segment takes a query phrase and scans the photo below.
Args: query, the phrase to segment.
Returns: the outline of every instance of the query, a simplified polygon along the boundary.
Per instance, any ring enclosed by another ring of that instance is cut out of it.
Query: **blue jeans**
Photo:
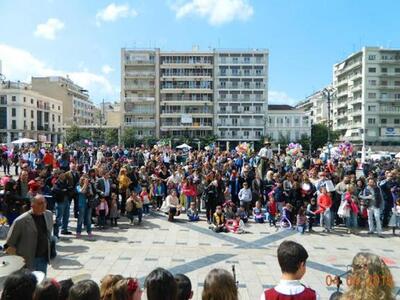
[[[80,206],[79,209],[78,219],[76,232],[79,233],[81,233],[83,224],[87,225],[86,226],[87,233],[90,234],[92,230],[91,228],[92,222],[91,223],[92,212],[92,208],[91,208],[86,205],[82,205],[84,206]]]
[[[193,197],[191,196],[186,196],[185,208],[186,212],[190,206],[190,204],[192,200]]]
[[[346,227],[349,229],[353,228],[357,228],[358,227],[357,216],[353,211],[350,211],[350,216],[346,218],[345,219]]]
[[[70,205],[69,200],[64,200],[64,201],[56,203],[56,220],[54,228],[54,235],[58,237],[59,235],[59,228],[62,227],[62,231],[68,231],[68,227],[70,211]]]
[[[40,271],[44,273],[45,274],[47,274],[47,268],[48,262],[46,257],[37,257],[34,259],[33,266],[33,270],[36,271]]]
[[[143,204],[143,213],[145,214],[149,214],[149,208],[150,204]]]

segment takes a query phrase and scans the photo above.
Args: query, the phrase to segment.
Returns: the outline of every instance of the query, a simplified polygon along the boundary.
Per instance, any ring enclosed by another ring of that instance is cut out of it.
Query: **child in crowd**
[[[313,230],[312,228],[314,224],[315,220],[315,212],[313,212],[317,210],[316,198],[311,198],[310,203],[307,205],[306,214],[308,221],[308,232],[313,232]]]
[[[126,205],[127,216],[130,221],[130,224],[133,225],[134,221],[134,216],[136,213],[136,204],[138,196],[136,192],[134,191],[132,191],[130,196],[127,200]]]
[[[302,207],[300,207],[300,208],[297,215],[297,230],[302,234],[304,234],[306,227],[307,223],[307,219],[305,211],[306,210]]]
[[[246,209],[246,207],[241,205],[238,210],[237,215],[238,213],[240,217],[243,222],[246,223],[248,222],[248,215]]]
[[[217,206],[216,208],[216,212],[213,215],[213,224],[209,227],[215,232],[226,232],[225,222],[225,218],[222,211],[222,207],[221,206]]]
[[[291,227],[292,219],[292,214],[293,206],[289,203],[288,203],[283,207],[282,212],[282,221],[285,227]]]
[[[112,300],[127,300],[125,299],[134,300],[140,300],[143,292],[140,287],[140,282],[135,278],[125,278],[116,282],[112,287]]]
[[[303,285],[300,281],[306,272],[306,261],[308,258],[308,254],[305,248],[301,245],[293,241],[285,241],[280,244],[277,253],[278,260],[282,273],[281,280],[277,286],[273,288],[264,291],[260,298],[261,300],[276,299],[290,299],[294,300],[299,299],[320,299],[314,290]]]
[[[109,212],[109,208],[105,197],[103,195],[100,199],[100,203],[99,204],[96,208],[96,212],[98,217],[98,225],[100,229],[105,229],[106,221],[106,216],[107,216]]]
[[[235,216],[234,207],[235,206],[233,202],[231,201],[229,202],[225,202],[223,206],[224,208],[224,213],[225,217],[227,220],[232,219],[234,219]]]
[[[142,200],[143,204],[143,214],[145,215],[149,214],[150,198],[150,196],[148,192],[147,193],[147,188],[144,186],[143,186],[141,191],[140,196]]]
[[[364,199],[360,199],[360,207],[359,212],[358,223],[359,227],[363,228],[366,227],[368,218],[368,213],[366,204]]]
[[[177,295],[176,300],[188,300],[192,299],[193,295],[192,287],[190,279],[185,275],[183,274],[175,274],[174,277],[177,284]]]
[[[245,225],[239,214],[236,214],[234,219],[232,220],[227,220],[226,225],[227,230],[230,232],[240,234],[245,233],[245,228],[244,230]]]
[[[137,195],[134,198],[134,202],[136,210],[136,214],[138,217],[138,224],[140,225],[142,221],[143,211],[143,203],[142,199],[139,195],[135,194]]]
[[[393,233],[394,236],[396,228],[400,228],[400,199],[397,199],[396,204],[393,208],[392,215],[388,225],[390,227],[392,227]]]
[[[253,209],[253,211],[254,219],[256,223],[264,223],[265,219],[265,212],[263,208],[262,209],[261,201],[257,201],[256,204],[256,205]]]
[[[269,225],[272,226],[276,227],[276,222],[277,206],[275,200],[273,196],[273,193],[269,193],[269,200],[267,204],[268,217]]]
[[[199,219],[198,211],[196,207],[196,201],[192,202],[191,201],[189,209],[187,210],[187,214],[189,221],[193,222],[194,221],[199,221],[200,217]]]
[[[225,189],[224,193],[224,197],[225,203],[233,201],[232,200],[232,198],[229,187],[228,185]]]
[[[110,213],[109,217],[110,217],[111,226],[117,226],[117,220],[119,216],[118,207],[118,197],[116,193],[112,193],[111,198],[110,209]]]

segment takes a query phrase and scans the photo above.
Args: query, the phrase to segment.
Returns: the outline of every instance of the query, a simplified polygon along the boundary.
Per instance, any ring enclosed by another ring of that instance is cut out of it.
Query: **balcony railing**
[[[219,85],[218,88],[221,89],[263,89],[265,88],[265,84],[258,84],[260,85],[252,84],[247,85],[241,84],[234,85],[232,84],[227,84],[223,85]]]
[[[242,77],[240,76],[248,77],[265,76],[266,74],[265,72],[255,73],[257,72],[252,72],[248,73],[241,71],[240,71],[236,73],[230,72],[220,72],[219,71],[218,76],[224,77],[222,76],[231,77]]]
[[[128,126],[137,127],[141,128],[154,127],[156,126],[156,122],[154,121],[134,121],[130,122],[125,122],[125,125]]]
[[[156,87],[153,85],[126,85],[125,88],[127,90],[134,90],[153,89]]]
[[[125,72],[125,76],[128,77],[153,77],[155,76],[155,72]]]
[[[131,60],[127,59],[129,60],[125,60],[125,64],[129,65],[133,65],[148,64],[154,64],[155,62],[155,60],[153,59],[137,59]]]
[[[126,97],[125,96],[125,101],[130,102],[144,102],[148,101],[149,102],[153,102],[155,101],[155,97],[147,96],[136,96],[128,97],[130,96]]]

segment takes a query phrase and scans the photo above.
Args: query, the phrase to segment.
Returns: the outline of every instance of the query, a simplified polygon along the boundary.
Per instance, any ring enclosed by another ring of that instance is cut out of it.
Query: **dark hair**
[[[59,293],[58,300],[67,300],[69,295],[69,291],[74,284],[72,280],[71,279],[67,279],[65,280],[59,281],[60,288]]]
[[[99,300],[100,298],[100,291],[98,285],[92,280],[84,280],[77,283],[70,288],[68,300]]]
[[[293,241],[283,241],[280,245],[277,251],[278,260],[282,273],[289,273],[293,274],[297,272],[300,267],[301,263],[305,263],[308,257],[308,254],[306,250],[302,245],[297,243]]]
[[[192,294],[192,287],[190,279],[185,275],[183,274],[176,274],[174,277],[177,284],[177,300],[189,300]]]
[[[15,300],[28,299],[32,299],[32,297],[36,287],[37,282],[36,278],[29,270],[25,269],[13,273],[8,276],[4,283],[4,288],[2,293],[1,300]]]
[[[58,299],[59,295],[60,287],[59,283],[54,280],[45,280],[42,284],[38,285],[34,293],[33,300],[53,300]]]
[[[144,285],[147,291],[147,300],[157,300],[161,299],[166,300],[176,300],[177,294],[177,284],[172,274],[168,271],[162,268],[157,268],[148,274],[145,280],[145,284]]]

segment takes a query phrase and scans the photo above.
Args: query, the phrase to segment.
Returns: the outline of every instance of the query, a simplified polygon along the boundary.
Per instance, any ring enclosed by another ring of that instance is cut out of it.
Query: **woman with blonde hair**
[[[360,252],[353,258],[352,267],[352,272],[348,277],[346,281],[349,288],[340,299],[343,300],[363,300],[367,299],[382,300],[394,300],[393,292],[392,294],[394,285],[393,278],[389,269],[383,260],[378,256],[372,253]]]
[[[102,279],[100,283],[100,299],[103,300],[111,300],[112,298],[113,286],[119,281],[123,279],[124,278],[120,275],[115,275],[109,274],[102,278]]]
[[[131,183],[131,181],[129,177],[127,175],[127,169],[125,168],[121,168],[119,172],[118,181],[118,185],[119,193],[121,196],[121,214],[124,215],[125,213],[125,209],[127,196],[127,192]]]
[[[202,300],[239,300],[238,292],[234,278],[231,273],[226,270],[222,269],[212,269],[208,274],[205,279],[204,284],[204,288],[202,294]]]

